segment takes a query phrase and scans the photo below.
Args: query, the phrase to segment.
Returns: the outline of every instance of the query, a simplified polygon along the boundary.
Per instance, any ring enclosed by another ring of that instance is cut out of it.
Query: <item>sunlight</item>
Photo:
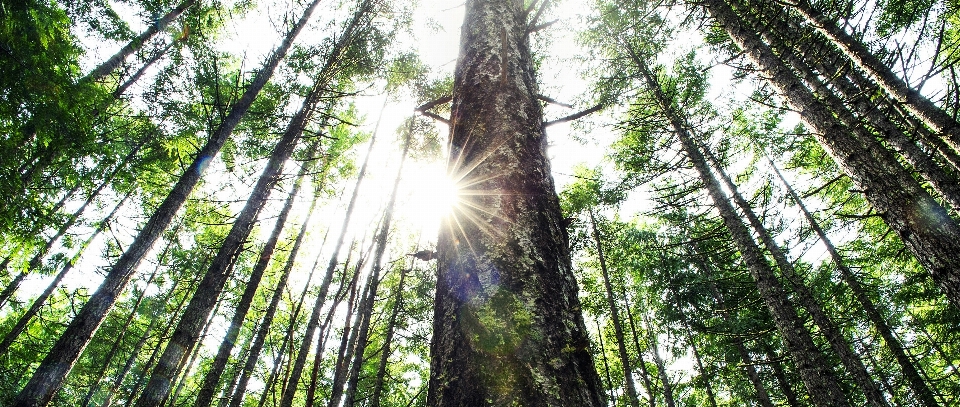
[[[416,181],[411,191],[410,204],[409,208],[404,210],[404,217],[416,227],[420,228],[425,233],[434,234],[439,230],[441,219],[452,213],[453,209],[461,205],[461,186],[445,174],[438,162],[438,165],[434,165],[412,168],[410,176]]]

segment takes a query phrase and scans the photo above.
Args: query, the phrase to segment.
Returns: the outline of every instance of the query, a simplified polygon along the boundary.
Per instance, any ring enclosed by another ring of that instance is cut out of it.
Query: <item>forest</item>
[[[950,0],[0,0],[0,406],[266,407],[643,406],[935,407],[960,405],[960,3]]]

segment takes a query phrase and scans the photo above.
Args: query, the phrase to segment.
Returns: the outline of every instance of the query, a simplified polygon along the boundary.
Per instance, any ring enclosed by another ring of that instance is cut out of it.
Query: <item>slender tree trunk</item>
[[[258,289],[263,276],[269,264],[284,228],[288,216],[301,187],[304,178],[311,170],[319,145],[319,139],[314,141],[307,154],[307,161],[302,165],[296,180],[276,221],[274,229],[260,253],[259,257],[245,285],[244,291],[236,307],[233,317],[216,355],[210,367],[205,376],[196,400],[194,406],[206,407],[210,405],[233,349],[234,344],[239,334]]]
[[[185,11],[198,1],[196,0],[185,0],[176,7],[163,16],[156,19],[148,28],[148,29],[122,47],[119,51],[102,63],[81,80],[86,81],[97,81],[102,79],[114,72],[129,56],[138,50],[148,41],[158,33],[163,31]]]
[[[134,84],[140,79],[151,66],[157,62],[172,49],[175,44],[187,38],[184,36],[172,41],[161,50],[153,54],[132,76],[117,87],[112,94],[112,99],[118,99]]]
[[[397,319],[403,307],[404,282],[407,275],[408,270],[401,270],[400,278],[394,290],[395,293],[393,307],[387,323],[385,335],[372,392],[371,391],[370,404],[371,407],[380,407],[382,394],[384,385],[389,358],[391,354],[391,346],[395,331]]]
[[[742,362],[741,366],[754,389],[756,398],[761,407],[775,407],[766,388],[756,368],[756,365],[744,343],[743,337],[733,337],[730,340]],[[720,314],[726,324],[732,327],[737,325],[733,317],[726,306],[724,299],[713,281],[709,281],[709,286],[710,292]],[[693,265],[709,278],[713,279],[714,273],[712,269],[706,265],[703,261],[695,260]]]
[[[847,284],[857,301],[884,341],[888,349],[894,357],[909,385],[920,403],[927,407],[935,407],[939,405],[934,397],[932,392],[919,373],[916,366],[906,352],[902,344],[896,336],[883,315],[868,295],[856,274],[850,269],[836,247],[810,211],[806,207],[800,197],[781,173],[772,159],[767,155],[769,164],[784,186],[792,200],[796,203],[811,228],[817,235],[826,248],[843,281]]]
[[[611,378],[609,364],[605,352],[606,350],[603,339],[604,333],[599,320],[596,321],[598,332],[599,348],[598,353],[600,354],[605,373],[604,377],[606,381],[607,388],[612,389],[614,388]],[[611,395],[611,404],[616,406],[616,399],[615,395]]]
[[[757,286],[758,290],[799,369],[803,381],[814,404],[821,407],[850,406],[824,356],[816,346],[809,332],[763,254],[723,191],[719,181],[715,178],[677,109],[675,102],[665,96],[655,78],[640,57],[634,55],[634,59],[655,99],[678,137],[688,158],[698,173],[746,265]],[[709,3],[714,0],[704,0]]]
[[[139,151],[144,144],[146,140],[141,140],[120,162],[114,169],[99,185],[95,190],[90,193],[84,203],[68,217],[65,223],[61,225],[55,234],[47,240],[45,244],[37,251],[28,263],[27,268],[20,273],[4,290],[0,295],[0,309],[6,303],[26,276],[31,274],[42,265],[42,261],[60,238],[78,221],[87,208],[122,170],[126,167],[129,162]],[[124,200],[132,191],[126,194]]]
[[[673,387],[668,373],[666,369],[666,365],[660,355],[658,347],[658,341],[656,335],[651,328],[651,324],[645,312],[642,316],[644,320],[645,330],[647,333],[647,338],[653,359],[657,367],[663,389],[664,397],[666,403],[668,407],[676,407],[675,401]]]
[[[230,402],[230,407],[239,407],[242,403],[247,384],[255,368],[270,330],[284,290],[303,241],[319,197],[315,195],[291,250],[272,294],[271,299],[259,328],[253,340]],[[312,268],[307,280],[307,289],[316,268]]]
[[[656,407],[656,392],[652,380],[652,376],[647,367],[646,362],[643,356],[644,348],[641,347],[638,332],[632,311],[630,306],[631,302],[626,294],[626,289],[622,287],[623,298],[627,300],[627,307],[625,307],[627,314],[627,319],[630,326],[633,344],[637,353],[638,362],[641,372],[641,377],[648,396],[648,400],[650,407]]]
[[[771,367],[774,373],[774,375],[787,401],[788,405],[798,407],[802,405],[792,387],[791,381],[787,379],[786,373],[781,360],[782,358],[778,355],[776,353],[769,344],[761,340],[761,344],[767,357],[767,362]]]
[[[824,310],[820,302],[806,284],[805,279],[797,273],[795,268],[774,238],[753,210],[751,205],[740,193],[738,187],[723,169],[720,162],[707,148],[701,150],[729,190],[734,201],[744,215],[755,233],[767,248],[784,277],[791,283],[797,300],[810,315],[824,337],[839,357],[841,362],[865,396],[867,404],[874,407],[890,407],[883,394],[862,362],[862,355],[857,354],[836,325]]]
[[[785,99],[798,111],[803,112],[802,117],[814,130],[818,140],[850,177],[886,222],[901,238],[917,259],[928,271],[947,297],[956,307],[960,307],[960,257],[956,256],[960,249],[960,226],[950,218],[946,210],[935,201],[897,161],[893,154],[885,149],[874,139],[860,137],[836,119],[833,112],[818,101],[793,73],[757,36],[741,22],[732,8],[721,0],[704,0],[702,3],[733,40],[747,55]]]
[[[47,300],[59,286],[61,282],[72,269],[74,264],[80,257],[89,245],[106,227],[126,201],[132,195],[132,191],[124,196],[114,207],[110,213],[102,220],[94,232],[80,247],[77,253],[63,265],[62,269],[47,286],[43,292],[34,300],[30,307],[18,320],[14,326],[4,337],[0,344],[0,354],[6,353],[14,342],[27,327],[34,316],[38,314],[40,310]]]
[[[379,233],[375,240],[376,244],[370,276],[368,278],[370,282],[364,301],[361,305],[361,313],[364,317],[360,326],[358,338],[355,343],[356,349],[352,363],[353,367],[347,386],[344,407],[354,407],[356,390],[359,379],[359,374],[363,366],[365,352],[369,338],[369,331],[383,266],[383,259],[388,243],[388,237],[392,222],[400,182],[405,162],[407,158],[414,131],[414,119],[411,118],[406,136],[403,145],[400,160],[391,193],[387,204]]]
[[[176,384],[175,390],[171,395],[167,393],[158,405],[164,406],[169,399],[171,405],[175,405],[180,393],[184,387],[192,370],[194,365],[199,357],[201,346],[197,345],[193,347],[191,355],[187,362],[181,361],[173,373],[173,378],[176,379],[179,372],[179,380],[174,381],[172,384]],[[211,326],[212,326],[218,310],[224,301],[218,301],[213,311],[207,320],[200,334],[199,340],[202,341],[207,335]],[[149,381],[144,391],[145,394],[148,390],[149,386]],[[189,310],[189,304],[186,309]],[[144,397],[141,393],[141,399]],[[132,404],[128,402],[127,405]]]
[[[607,303],[611,313],[612,323],[614,325],[619,355],[623,371],[625,386],[629,404],[634,407],[639,407],[639,401],[631,373],[632,371],[627,350],[622,326],[622,322],[619,315],[619,308],[616,301],[611,284],[603,247],[595,216],[591,207],[589,214],[592,227],[592,235],[596,248],[606,293]]]
[[[917,91],[900,78],[861,42],[857,40],[813,7],[811,3],[806,0],[799,0],[790,4],[820,32],[832,41],[859,67],[873,80],[885,90],[889,96],[908,109],[928,126],[941,133],[941,137],[956,151],[960,151],[960,124],[951,116]]]
[[[314,0],[305,10],[301,18],[286,36],[280,46],[276,48],[258,72],[239,100],[231,106],[229,113],[155,212],[143,227],[133,242],[112,267],[101,285],[87,301],[41,363],[27,384],[14,401],[16,407],[46,406],[61,386],[67,375],[131,278],[137,266],[172,220],[199,180],[205,166],[219,151],[249,108],[291,46],[295,38],[306,24],[320,0]]]
[[[678,300],[675,305],[677,310],[680,315],[687,341],[691,349],[697,368],[699,374],[698,378],[703,384],[709,402],[711,407],[717,407],[717,403],[711,380],[711,374],[707,370],[704,365],[694,339],[687,315],[683,312],[682,305]],[[673,296],[677,298],[675,291]]]
[[[346,380],[353,350],[358,327],[361,314],[355,312],[357,304],[356,296],[361,291],[358,287],[359,273],[363,259],[360,259],[354,272],[354,276],[350,288],[350,296],[339,348],[336,361],[333,379],[330,388],[331,394],[326,407],[338,407],[342,398],[344,383]]]
[[[476,192],[462,198],[465,202],[443,221],[438,242],[439,265],[427,404],[432,407],[473,405],[578,406],[590,407],[605,405],[602,385],[593,362],[563,228],[561,211],[545,154],[546,140],[529,42],[530,25],[523,5],[513,0],[467,0],[459,56],[454,81],[448,171],[458,183]]]

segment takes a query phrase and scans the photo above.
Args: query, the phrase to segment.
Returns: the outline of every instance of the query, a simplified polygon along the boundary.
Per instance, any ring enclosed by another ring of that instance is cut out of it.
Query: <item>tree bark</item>
[[[816,346],[809,332],[757,244],[723,191],[720,183],[711,172],[706,160],[696,144],[674,101],[667,97],[643,60],[631,51],[634,60],[655,100],[681,142],[684,151],[697,172],[722,219],[757,286],[758,290],[799,369],[803,381],[814,404],[821,407],[849,406],[847,399],[824,356]],[[714,0],[704,0],[708,4]]]
[[[592,229],[592,235],[596,248],[604,285],[608,307],[610,308],[612,323],[614,325],[619,355],[623,371],[626,392],[630,405],[634,407],[639,407],[639,401],[631,373],[632,371],[622,326],[622,322],[619,313],[619,308],[615,299],[610,279],[603,247],[595,216],[592,207],[589,211]]]
[[[941,133],[941,137],[956,151],[960,152],[960,123],[925,97],[899,77],[862,43],[846,32],[813,7],[811,3],[806,0],[798,0],[790,4],[820,32],[835,43],[850,59],[886,91],[888,95],[919,118],[927,125]]]
[[[232,105],[228,114],[168,195],[143,227],[133,242],[111,268],[102,284],[87,301],[41,363],[25,387],[16,397],[14,405],[18,407],[35,407],[47,405],[61,386],[67,375],[119,296],[127,285],[137,266],[172,220],[196,185],[206,165],[218,152],[234,130],[291,46],[294,40],[306,24],[320,0],[314,0],[305,10],[300,19],[270,56],[247,87],[240,99]]]
[[[946,210],[936,202],[896,160],[892,153],[883,148],[876,140],[860,137],[836,119],[833,112],[818,101],[789,68],[752,32],[744,26],[732,8],[721,0],[704,0],[702,3],[733,40],[768,78],[769,83],[796,109],[807,124],[814,129],[817,139],[850,177],[891,228],[896,232],[952,303],[960,309],[960,257],[954,255],[960,251],[960,226],[950,218]]]
[[[656,393],[652,382],[651,375],[647,367],[646,362],[643,356],[644,349],[640,345],[638,332],[632,311],[629,305],[631,302],[626,294],[626,290],[622,286],[622,293],[627,302],[626,312],[631,331],[632,341],[636,351],[642,379],[647,394],[650,407],[656,407]]]
[[[234,344],[238,337],[241,329],[258,290],[260,283],[269,264],[284,228],[288,216],[292,208],[306,174],[310,172],[319,146],[319,139],[314,141],[307,154],[307,161],[302,165],[296,180],[277,218],[274,229],[261,251],[254,267],[244,286],[244,290],[234,312],[234,315],[213,361],[205,376],[196,400],[194,406],[206,407],[211,404],[233,349]]]
[[[673,388],[669,375],[666,369],[666,365],[660,355],[657,337],[653,331],[649,319],[645,313],[642,316],[646,326],[644,329],[647,334],[647,339],[655,365],[657,366],[659,377],[662,385],[665,403],[669,407],[674,407],[676,406]]]
[[[842,279],[851,290],[855,298],[884,341],[900,367],[905,378],[920,403],[927,407],[935,407],[939,405],[930,389],[919,373],[916,366],[906,352],[902,344],[895,334],[878,308],[870,298],[857,276],[848,266],[836,247],[810,211],[806,207],[801,198],[783,176],[772,159],[767,156],[769,164],[786,189],[790,197],[797,205],[809,225],[824,245]]]
[[[864,394],[867,404],[874,407],[890,407],[883,394],[862,362],[862,356],[856,353],[840,330],[824,310],[822,305],[810,288],[806,284],[805,279],[797,273],[795,268],[767,228],[753,210],[752,206],[740,193],[738,187],[723,169],[720,162],[705,146],[702,150],[730,192],[733,200],[747,219],[749,225],[767,248],[784,277],[790,282],[798,302],[811,316],[814,322],[833,350],[839,357],[843,366],[853,378],[855,383]]]
[[[169,24],[176,20],[183,12],[197,2],[197,0],[185,0],[176,7],[163,16],[156,19],[148,28],[148,29],[130,41],[117,52],[85,76],[81,81],[97,81],[102,79],[114,72],[124,61],[130,55],[138,50],[148,41],[158,33],[166,29]]]
[[[241,211],[186,309],[172,337],[152,374],[147,386],[137,403],[136,407],[150,407],[159,406],[168,395],[175,377],[176,367],[200,338],[199,333],[218,299],[229,277],[228,268],[248,237],[261,210],[266,203],[274,187],[279,181],[285,163],[292,154],[308,121],[315,110],[325,84],[315,83],[314,89],[304,100],[299,110],[290,121],[282,137],[275,146],[267,164],[245,205]],[[256,286],[251,294],[246,292],[240,306],[249,309],[249,303],[255,294]],[[259,276],[252,276],[258,280],[262,277],[262,270]],[[237,333],[228,332],[228,336],[236,335]],[[247,310],[240,309],[244,315]]]
[[[380,407],[382,394],[386,376],[387,367],[391,350],[391,346],[395,331],[397,318],[403,307],[404,282],[407,275],[408,270],[401,270],[400,280],[394,290],[395,293],[394,298],[393,308],[387,323],[385,336],[377,371],[370,399],[370,407]]]
[[[522,6],[513,0],[467,1],[461,40],[461,49],[454,80],[449,171],[458,183],[478,193],[463,197],[464,203],[443,221],[438,247],[439,269],[435,306],[428,405],[434,407],[473,405],[576,406],[604,406],[602,385],[593,363],[561,221],[562,217],[545,153],[546,139],[530,49],[527,16]]]

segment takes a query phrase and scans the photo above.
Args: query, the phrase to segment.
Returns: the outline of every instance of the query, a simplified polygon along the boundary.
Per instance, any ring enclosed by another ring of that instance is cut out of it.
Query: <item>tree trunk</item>
[[[404,164],[407,158],[414,131],[414,118],[410,118],[409,127],[403,145],[401,156],[392,190],[387,204],[379,233],[375,240],[377,246],[374,254],[371,272],[368,278],[370,282],[365,298],[360,308],[360,313],[364,316],[360,325],[359,334],[355,343],[356,349],[354,356],[352,372],[347,385],[344,407],[354,407],[356,389],[364,360],[364,355],[369,337],[370,325],[378,290],[383,264],[383,259],[388,243],[388,237],[392,223],[393,215]]]
[[[196,400],[194,406],[206,407],[210,405],[233,349],[234,344],[239,334],[259,287],[260,283],[272,257],[285,225],[288,216],[292,208],[306,174],[310,172],[319,146],[319,139],[314,141],[307,154],[307,161],[302,165],[296,180],[277,218],[275,226],[272,232],[260,253],[259,257],[248,279],[244,285],[244,290],[234,312],[234,315],[213,361],[205,376]]]
[[[840,359],[842,364],[852,376],[856,384],[864,394],[867,404],[874,407],[890,407],[883,394],[862,362],[862,357],[853,350],[846,338],[824,310],[821,303],[807,285],[804,278],[798,274],[795,268],[774,238],[753,210],[751,205],[740,193],[738,187],[723,169],[720,163],[708,149],[704,148],[702,150],[730,192],[734,201],[746,218],[754,232],[767,248],[784,277],[791,283],[797,300],[810,315],[823,336]]]
[[[787,401],[788,405],[798,407],[802,405],[799,401],[797,396],[792,387],[791,381],[787,379],[786,373],[781,362],[781,357],[779,357],[769,344],[761,340],[761,345],[767,357],[767,362],[771,367],[774,373],[774,375]]]
[[[956,151],[960,151],[960,124],[956,120],[902,80],[861,42],[857,40],[817,10],[807,0],[801,0],[790,4],[820,32],[832,41],[859,67],[887,92],[889,96],[905,107],[912,113],[921,119],[924,123],[942,134],[942,138]]]
[[[567,246],[563,235],[562,216],[545,152],[546,139],[529,45],[529,24],[522,5],[513,0],[467,1],[460,50],[454,81],[449,171],[458,183],[478,193],[461,198],[466,202],[443,221],[438,247],[439,271],[435,307],[428,403],[432,407],[473,405],[576,406],[604,406],[604,393],[592,359]]]
[[[813,129],[818,140],[850,177],[886,222],[901,238],[917,259],[928,271],[947,297],[956,307],[960,308],[960,257],[954,255],[960,251],[960,226],[950,218],[946,210],[936,202],[896,160],[892,153],[883,148],[876,140],[860,137],[836,119],[833,112],[822,104],[753,32],[742,24],[732,8],[721,0],[706,0],[702,3],[733,40],[747,55],[785,99],[797,110],[802,112],[802,118]]]
[[[66,263],[61,270],[47,286],[43,292],[34,300],[30,307],[18,320],[14,326],[4,337],[0,344],[0,354],[4,354],[14,342],[27,327],[32,318],[38,314],[40,310],[47,300],[59,286],[61,282],[72,269],[75,263],[80,257],[89,245],[107,226],[113,219],[117,212],[131,195],[133,191],[130,191],[116,204],[112,210],[99,224],[94,232],[80,247],[77,253],[70,259]]]
[[[152,374],[147,386],[137,403],[137,407],[159,406],[168,395],[174,378],[176,367],[200,338],[199,333],[218,299],[230,275],[227,271],[231,262],[235,258],[248,237],[261,210],[266,203],[275,185],[279,182],[284,165],[292,154],[326,84],[314,83],[314,89],[304,100],[299,111],[294,115],[270,156],[269,160],[245,205],[237,218],[190,302],[171,339]],[[255,294],[258,281],[254,281],[252,292],[245,292],[237,314],[242,326],[242,320]],[[238,330],[227,334],[228,338],[239,334]],[[222,363],[215,363],[215,367],[226,363],[227,354]],[[251,277],[259,281],[262,275],[262,269],[259,276]],[[212,397],[212,392],[206,396]]]
[[[156,34],[166,29],[169,24],[176,20],[185,10],[197,2],[197,0],[185,0],[176,7],[163,16],[158,18],[141,34],[133,39],[125,45],[116,53],[109,58],[84,77],[81,81],[97,81],[102,79],[114,72],[124,61],[128,57],[139,49]]]
[[[380,407],[383,388],[385,383],[386,372],[390,354],[392,341],[395,333],[396,321],[403,307],[404,282],[407,275],[407,270],[401,270],[400,280],[394,290],[395,293],[393,307],[387,323],[385,335],[377,371],[370,399],[370,407]]]
[[[724,193],[719,181],[714,176],[677,109],[675,102],[665,96],[658,83],[644,62],[634,54],[634,60],[655,100],[681,142],[684,151],[698,174],[721,217],[757,286],[758,290],[799,369],[803,381],[814,404],[821,407],[849,406],[848,401],[826,359],[814,343],[810,334],[764,256],[747,228]],[[704,0],[709,4],[714,0]]]
[[[813,215],[806,207],[800,197],[794,190],[781,173],[772,159],[767,156],[769,164],[784,186],[792,200],[796,203],[811,228],[817,235],[826,248],[842,279],[851,290],[855,298],[884,341],[900,367],[909,385],[920,403],[927,407],[935,407],[939,405],[930,389],[917,370],[916,366],[906,352],[902,344],[896,336],[883,315],[868,295],[856,274],[849,268],[837,249]]]
[[[171,385],[176,384],[175,390],[171,395],[167,393],[158,405],[163,406],[170,400],[171,405],[175,405],[180,393],[185,385],[193,367],[199,357],[201,346],[197,345],[193,347],[191,356],[185,364],[182,359],[173,374],[173,378],[176,379],[179,372],[179,380],[175,380]],[[200,334],[199,340],[202,341],[207,335],[211,326],[212,326],[218,310],[223,303],[222,301],[218,301],[216,306],[204,325],[203,329]],[[143,393],[146,394],[149,389],[149,381]],[[189,304],[187,307],[189,311]],[[132,404],[128,402],[127,405]],[[142,399],[143,395],[139,398]]]
[[[631,373],[632,369],[629,360],[621,321],[618,306],[615,298],[610,280],[602,243],[595,216],[592,207],[589,212],[592,228],[592,235],[596,248],[606,293],[607,303],[611,313],[612,324],[614,325],[619,355],[623,371],[625,386],[629,404],[634,407],[639,407],[639,401]]]
[[[697,369],[699,381],[703,384],[709,402],[711,407],[718,407],[711,381],[712,375],[707,370],[704,365],[696,345],[690,325],[686,314],[682,308],[682,304],[677,300],[675,304],[677,310],[681,318],[686,338],[692,352]],[[674,298],[678,298],[676,293],[674,290]]]
[[[32,273],[42,265],[42,262],[56,242],[78,221],[87,208],[100,194],[139,151],[145,143],[146,140],[141,140],[120,162],[108,176],[104,178],[97,188],[89,194],[84,203],[67,218],[65,223],[61,225],[55,234],[47,240],[45,244],[37,251],[28,263],[27,268],[20,273],[0,294],[0,310],[10,298],[24,278]],[[124,199],[131,194],[133,190],[127,193]]]
[[[280,275],[261,323],[252,342],[234,391],[231,397],[230,407],[239,407],[242,403],[247,384],[255,368],[270,330],[286,285],[303,241],[318,200],[318,196],[314,196],[306,216]],[[312,278],[315,268],[312,268],[307,280],[307,289]],[[325,175],[321,172],[321,177]],[[302,297],[300,303],[302,304]]]
[[[656,407],[656,392],[652,380],[652,376],[647,367],[646,362],[643,356],[644,349],[640,345],[638,332],[632,311],[630,306],[631,302],[626,293],[625,288],[621,287],[623,296],[627,301],[627,317],[631,331],[633,344],[637,353],[638,361],[644,386],[648,396],[648,400],[650,407]]]
[[[354,272],[354,276],[350,286],[350,297],[348,303],[347,313],[344,319],[344,325],[341,337],[341,341],[335,364],[334,374],[330,388],[330,398],[325,406],[330,407],[339,407],[344,389],[344,382],[346,381],[351,359],[352,353],[355,347],[357,331],[362,314],[355,312],[357,304],[356,295],[362,290],[357,287],[359,279],[360,266],[363,262],[363,258],[361,258]]]
[[[295,38],[306,24],[320,0],[314,0],[305,10],[300,19],[266,61],[237,102],[232,105],[229,113],[167,196],[141,230],[134,241],[112,267],[101,285],[87,301],[41,363],[27,384],[15,399],[14,405],[20,407],[44,406],[49,403],[86,346],[126,286],[140,262],[172,220],[199,180],[206,165],[219,151],[249,108],[291,46]]]
[[[651,328],[651,324],[645,312],[642,316],[644,321],[645,329],[647,333],[647,339],[654,362],[657,367],[660,378],[662,384],[665,402],[668,407],[676,407],[675,401],[673,387],[664,362],[659,353],[657,336]]]
[[[596,321],[598,333],[599,348],[597,353],[600,354],[602,363],[604,368],[604,377],[606,381],[607,388],[612,389],[614,388],[611,378],[609,364],[605,354],[606,348],[603,339],[603,330],[599,320]],[[611,393],[611,404],[616,406],[616,396]]]

